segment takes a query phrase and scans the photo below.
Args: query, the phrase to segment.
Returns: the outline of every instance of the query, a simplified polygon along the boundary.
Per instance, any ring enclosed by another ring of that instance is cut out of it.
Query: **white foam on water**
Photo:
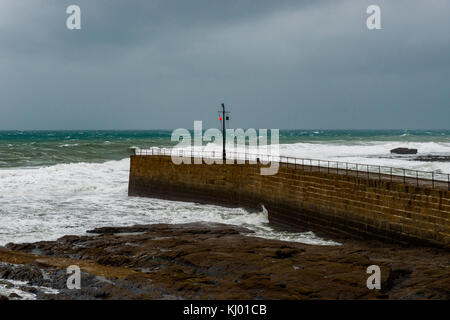
[[[186,202],[170,201],[148,198],[128,197],[127,193],[129,174],[129,158],[118,161],[111,161],[103,163],[83,163],[61,164],[48,167],[34,168],[12,168],[0,170],[0,246],[10,242],[18,243],[45,240],[54,240],[62,236],[70,234],[81,235],[87,230],[103,226],[122,226],[138,224],[165,223],[186,223],[202,221],[231,224],[246,227],[254,231],[256,236],[274,239],[294,241],[325,245],[333,245],[337,243],[319,238],[312,233],[297,233],[278,231],[270,227],[268,223],[267,212],[251,213],[241,208],[230,208]]]
[[[439,155],[450,156],[450,143],[446,142],[415,142],[387,141],[354,142],[348,141],[332,141],[328,142],[304,142],[288,144],[280,144],[279,149],[280,155],[303,159],[327,160],[354,163],[368,165],[375,165],[431,172],[450,173],[450,162],[422,161],[416,161],[413,157],[431,155]],[[418,154],[413,156],[407,155],[405,156],[391,155],[390,150],[400,147],[404,147],[414,149],[418,149]],[[215,151],[220,158],[222,147],[219,143],[209,143],[203,148],[207,152]],[[258,154],[258,148],[247,148],[247,152]],[[234,150],[239,153],[245,153],[246,149],[241,147]],[[198,147],[195,151],[202,151]]]
[[[77,143],[73,143],[75,144],[63,144],[58,146],[62,148],[63,147],[72,147],[79,146],[79,144]]]
[[[21,281],[17,280],[5,279],[0,278],[0,295],[8,297],[13,293],[19,296],[17,297],[12,297],[8,299],[15,300],[36,300],[36,294],[21,290],[20,288],[23,287],[34,288],[39,290],[47,294],[57,294],[60,292],[57,290],[52,288],[39,286],[32,286],[27,283],[29,282]]]
[[[103,163],[82,163],[60,164],[48,167],[32,168],[9,168],[0,170],[0,246],[10,242],[30,242],[42,240],[53,240],[68,234],[84,234],[86,230],[104,226],[114,226],[159,223],[186,223],[202,221],[224,223],[247,227],[256,232],[256,236],[275,239],[315,244],[332,245],[337,243],[318,238],[312,233],[294,233],[279,231],[269,226],[266,212],[250,213],[240,208],[228,208],[211,205],[146,198],[128,197],[127,192],[129,173],[129,158],[118,161],[110,161]],[[356,142],[340,141],[333,142],[280,144],[280,154],[293,157],[352,162],[356,163],[389,166],[428,171],[450,172],[450,162],[435,162],[411,161],[411,157],[391,157],[390,150],[399,147],[418,148],[420,155],[431,154],[450,155],[450,143],[424,142]],[[210,145],[208,150],[216,150],[217,146]]]
[[[372,142],[350,143],[349,142],[319,143],[304,143],[284,144],[280,145],[280,154],[288,156],[302,158],[325,160],[329,160],[362,164],[377,165],[425,171],[436,171],[444,173],[450,173],[450,162],[412,161],[412,156],[391,156],[390,150],[401,147],[418,149],[418,154],[414,156],[433,155],[445,155],[450,156],[450,143],[426,142],[418,142],[374,141]]]

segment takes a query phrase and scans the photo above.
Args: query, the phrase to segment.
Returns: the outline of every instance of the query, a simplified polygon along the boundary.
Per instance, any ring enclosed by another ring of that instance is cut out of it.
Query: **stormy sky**
[[[402,129],[409,128],[450,129],[450,1],[446,0],[275,0],[0,0],[0,130],[53,129],[151,129],[192,128],[194,120],[204,120],[204,127],[218,127],[217,110],[222,101],[232,110],[231,127],[321,129]],[[66,29],[66,7],[72,4],[80,5],[82,14],[82,30]],[[381,30],[367,30],[367,7],[374,3],[381,7]]]

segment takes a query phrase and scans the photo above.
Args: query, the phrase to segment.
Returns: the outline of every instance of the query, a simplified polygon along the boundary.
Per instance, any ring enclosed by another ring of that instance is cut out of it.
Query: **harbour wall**
[[[382,179],[346,174],[318,171],[307,167],[281,163],[277,175],[265,176],[260,174],[261,164],[174,164],[170,156],[144,155],[132,155],[131,159],[129,187],[129,196],[155,197],[167,199],[220,204],[228,206],[241,206],[246,208],[260,210],[262,205],[268,210],[269,223],[290,230],[302,231],[313,230],[353,237],[373,238],[410,244],[429,244],[450,248],[450,191],[444,189],[410,185],[401,181]]]

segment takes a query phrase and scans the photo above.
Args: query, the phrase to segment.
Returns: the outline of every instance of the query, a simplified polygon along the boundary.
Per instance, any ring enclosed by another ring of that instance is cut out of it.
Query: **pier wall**
[[[305,168],[299,169],[289,164],[281,164],[278,174],[271,176],[260,176],[260,165],[250,164],[221,165],[217,164],[174,165],[169,156],[149,156],[133,155],[131,161],[129,187],[129,196],[145,196],[169,199],[221,204],[231,206],[241,206],[252,209],[260,209],[263,204],[268,211],[270,223],[291,230],[317,230],[355,237],[367,238],[368,237],[405,243],[431,244],[450,248],[450,191],[428,187],[407,185],[397,181],[386,181],[340,174],[310,171]]]

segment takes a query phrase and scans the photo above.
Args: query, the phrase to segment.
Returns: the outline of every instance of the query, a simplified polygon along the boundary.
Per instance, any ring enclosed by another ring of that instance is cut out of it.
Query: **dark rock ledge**
[[[450,299],[450,252],[441,249],[421,247],[406,247],[375,242],[365,242],[345,241],[342,246],[317,246],[263,239],[252,237],[249,230],[228,225],[195,223],[180,225],[144,225],[129,227],[111,227],[92,230],[92,236],[66,236],[54,241],[25,244],[9,244],[4,248],[0,248],[0,279],[6,280],[11,279],[25,281],[34,286],[44,286],[60,290],[59,294],[48,294],[32,288],[38,299]],[[380,265],[382,274],[382,290],[368,290],[366,286],[366,268],[372,264]],[[80,266],[82,271],[82,290],[67,290],[66,285],[67,276],[65,268],[74,264]]]

